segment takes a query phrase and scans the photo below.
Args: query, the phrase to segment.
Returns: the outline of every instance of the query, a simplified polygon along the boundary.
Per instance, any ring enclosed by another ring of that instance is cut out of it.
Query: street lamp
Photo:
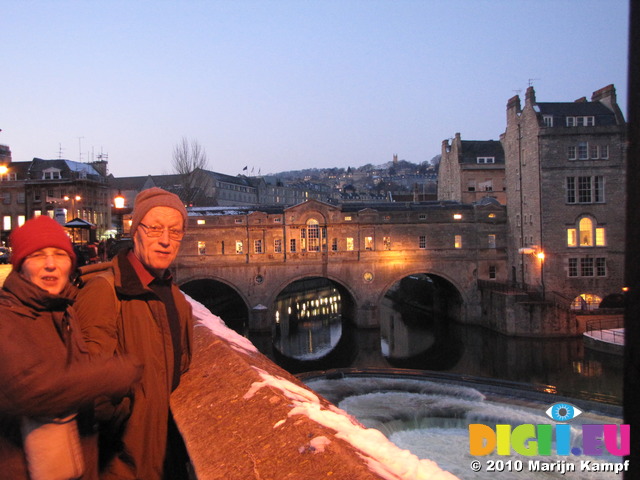
[[[117,234],[122,235],[124,232],[124,223],[123,219],[125,203],[125,197],[122,195],[120,189],[118,193],[114,198],[114,207],[118,217]]]
[[[63,197],[65,201],[72,201],[71,206],[72,204],[71,211],[71,217],[66,220],[69,221],[73,219],[76,213],[75,209],[76,207],[76,202],[82,201],[82,197],[78,194],[74,195],[76,196],[72,196],[66,195]],[[78,217],[81,215],[77,215]]]
[[[541,250],[536,253],[536,257],[540,260],[540,273],[542,292],[542,297],[544,301],[545,299],[545,293],[544,272],[544,267],[545,253]]]

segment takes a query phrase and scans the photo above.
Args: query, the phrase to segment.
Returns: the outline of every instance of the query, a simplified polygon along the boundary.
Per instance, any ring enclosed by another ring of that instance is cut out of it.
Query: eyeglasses
[[[58,252],[50,253],[40,252],[36,252],[25,257],[25,260],[30,260],[41,263],[45,263],[48,257],[50,257],[56,262],[70,261],[71,259],[69,255],[65,252]]]
[[[147,237],[154,238],[162,236],[165,230],[168,230],[169,238],[177,241],[181,241],[184,235],[184,230],[180,230],[178,229],[165,227],[155,226],[148,226],[142,223],[139,223],[139,226],[143,227],[143,229]]]

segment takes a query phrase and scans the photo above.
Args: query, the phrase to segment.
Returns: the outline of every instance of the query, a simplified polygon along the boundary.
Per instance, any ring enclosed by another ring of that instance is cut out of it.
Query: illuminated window
[[[383,237],[383,241],[384,249],[387,250],[391,250],[391,239],[389,236],[385,236]]]
[[[311,218],[307,223],[308,251],[320,251],[320,228],[317,220]]]
[[[579,223],[580,239],[580,246],[593,246],[593,225],[591,219],[585,217],[581,219]]]
[[[19,227],[23,226],[26,220],[26,217],[23,215],[19,215],[18,218],[18,225]]]
[[[454,242],[454,248],[458,249],[462,248],[462,236],[460,235],[455,235]]]
[[[350,216],[345,216],[344,219],[346,221],[352,221],[352,217]]]
[[[374,250],[374,246],[373,237],[371,236],[365,236],[364,241],[365,250]]]
[[[353,251],[354,249],[354,241],[353,237],[347,237],[346,240],[346,250],[349,251]]]
[[[197,242],[198,250],[198,255],[205,255],[206,253],[206,245],[204,241],[199,241]]]
[[[197,222],[198,225],[203,225],[207,222],[203,219],[198,219]]]
[[[598,295],[586,293],[583,293],[574,299],[571,305],[571,309],[576,310],[593,310],[597,309],[602,300]]]
[[[456,220],[458,220],[462,219],[462,214],[458,213],[457,213],[453,215],[453,218]]]
[[[236,241],[236,254],[243,254],[243,241],[237,240]]]
[[[3,230],[11,230],[12,228],[11,224],[12,226],[11,216],[3,216]]]
[[[596,227],[593,220],[588,217],[582,217],[578,223],[578,228],[567,228],[567,246],[570,247],[594,247],[592,246],[602,247],[606,246],[606,232],[604,227]]]

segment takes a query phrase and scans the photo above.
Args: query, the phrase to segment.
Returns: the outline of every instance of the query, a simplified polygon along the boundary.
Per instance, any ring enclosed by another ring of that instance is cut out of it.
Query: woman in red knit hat
[[[62,479],[98,479],[97,437],[93,431],[92,409],[95,402],[111,399],[115,402],[129,391],[132,384],[140,379],[141,367],[126,357],[91,360],[83,343],[72,305],[76,292],[69,279],[74,269],[75,256],[70,240],[62,227],[48,216],[40,216],[26,222],[23,226],[13,231],[10,237],[12,270],[5,281],[0,296],[0,468],[3,478],[39,480]]]

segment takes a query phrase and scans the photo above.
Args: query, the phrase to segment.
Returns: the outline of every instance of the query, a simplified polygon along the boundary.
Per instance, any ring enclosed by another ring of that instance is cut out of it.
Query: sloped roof
[[[37,158],[33,158],[32,163],[31,161],[29,171],[41,171],[50,168],[55,168],[61,171],[83,172],[87,175],[94,176],[101,176],[100,174],[91,164],[62,159],[56,159],[50,160]]]
[[[616,125],[616,120],[615,113],[602,103],[598,102],[547,102],[545,103],[536,103],[539,113],[545,115],[550,115],[558,117],[577,116],[594,116],[596,126]]]
[[[481,141],[473,140],[463,140],[461,143],[461,163],[477,163],[477,157],[495,157],[495,164],[505,164],[505,159],[504,150],[500,141],[492,140]]]

